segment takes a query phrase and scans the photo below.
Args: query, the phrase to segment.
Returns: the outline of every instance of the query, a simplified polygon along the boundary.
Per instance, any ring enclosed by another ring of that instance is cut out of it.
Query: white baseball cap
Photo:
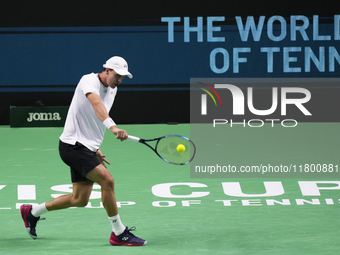
[[[102,66],[105,68],[113,69],[114,71],[120,75],[125,75],[129,77],[130,79],[134,77],[133,76],[128,70],[128,65],[126,61],[121,57],[117,56],[114,56],[106,61],[106,63]]]

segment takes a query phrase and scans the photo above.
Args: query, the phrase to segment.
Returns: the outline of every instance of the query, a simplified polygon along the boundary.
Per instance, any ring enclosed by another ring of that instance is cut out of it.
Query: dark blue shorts
[[[75,145],[64,143],[61,140],[59,143],[59,152],[60,156],[64,163],[70,167],[72,183],[77,182],[93,182],[85,177],[87,174],[89,172],[99,165],[100,163],[96,156],[96,153],[90,150],[82,144],[77,142]]]

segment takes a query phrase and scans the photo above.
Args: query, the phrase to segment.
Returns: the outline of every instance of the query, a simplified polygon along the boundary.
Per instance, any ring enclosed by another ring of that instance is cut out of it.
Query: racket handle
[[[139,142],[140,140],[141,139],[135,136],[128,135],[127,141],[128,140],[136,142]]]

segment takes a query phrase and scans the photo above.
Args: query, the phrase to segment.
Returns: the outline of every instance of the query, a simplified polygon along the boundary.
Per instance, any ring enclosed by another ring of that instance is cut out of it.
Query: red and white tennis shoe
[[[32,206],[30,205],[21,205],[20,210],[22,218],[24,222],[27,233],[34,239],[38,238],[35,230],[37,222],[40,220],[40,217],[36,217],[32,215],[31,210],[32,210]]]
[[[130,232],[131,231],[133,231],[137,228],[133,227],[129,229],[128,228],[127,226],[123,233],[117,236],[116,236],[112,231],[111,236],[109,241],[111,245],[116,246],[142,246],[146,245],[147,241],[135,236],[135,235]]]

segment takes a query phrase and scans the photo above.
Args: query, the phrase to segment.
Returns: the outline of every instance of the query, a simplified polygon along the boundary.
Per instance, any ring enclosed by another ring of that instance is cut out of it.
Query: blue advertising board
[[[103,63],[110,57],[116,55],[124,57],[134,78],[124,80],[125,85],[138,85],[141,89],[150,84],[155,89],[177,84],[188,89],[191,77],[227,78],[272,77],[278,78],[293,77],[339,77],[340,65],[340,15],[326,17],[316,14],[312,16],[296,15],[285,17],[277,15],[269,16],[234,16],[160,17],[162,26],[50,27],[0,27],[0,57],[2,64],[0,71],[0,92],[72,91],[82,75],[92,72],[101,72]]]

